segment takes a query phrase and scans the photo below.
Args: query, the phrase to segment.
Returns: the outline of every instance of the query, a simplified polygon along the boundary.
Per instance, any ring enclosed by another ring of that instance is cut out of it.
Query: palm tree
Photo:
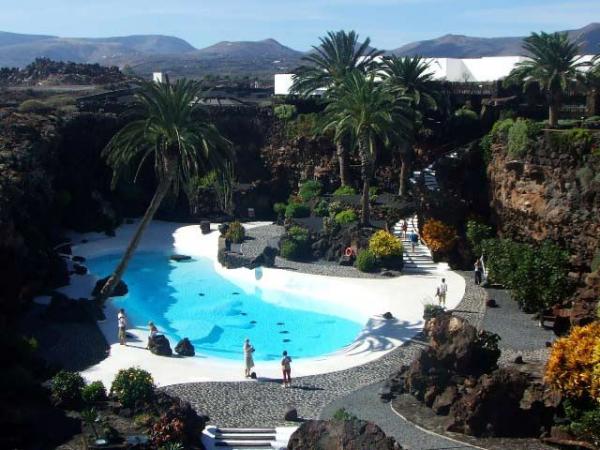
[[[556,127],[558,120],[558,112],[562,99],[563,94],[571,83],[575,81],[581,81],[583,76],[581,69],[589,65],[589,62],[582,61],[582,56],[578,55],[580,46],[569,40],[567,33],[546,33],[535,33],[524,39],[523,49],[528,53],[527,60],[518,63],[507,78],[507,83],[522,82],[524,91],[533,83],[537,84],[539,88],[546,96],[549,108],[549,127]]]
[[[198,114],[200,106],[197,100],[202,88],[197,82],[186,80],[179,80],[173,84],[168,80],[164,83],[144,82],[136,95],[131,111],[140,118],[129,123],[116,133],[103,151],[108,163],[113,169],[113,185],[132,162],[138,161],[136,177],[146,160],[152,157],[158,182],[155,193],[120,262],[101,290],[98,298],[104,300],[109,297],[121,278],[141,239],[144,232],[166,195],[171,190],[178,193],[180,183],[186,184],[207,167],[220,168],[231,158],[229,141],[222,137],[215,126],[202,120]]]
[[[402,164],[399,179],[399,196],[405,196],[407,181],[411,163],[414,159],[414,150],[413,146],[416,132],[422,123],[422,117],[427,111],[437,109],[437,102],[435,98],[438,93],[438,86],[435,80],[429,63],[420,56],[408,57],[401,57],[391,56],[383,59],[381,67],[382,71],[382,77],[394,93],[408,99],[413,105],[411,121],[412,125],[410,134],[400,143],[399,154]]]
[[[369,189],[377,153],[377,146],[382,143],[387,146],[392,135],[399,133],[403,126],[407,126],[406,113],[396,101],[392,93],[381,83],[376,81],[373,73],[366,76],[358,70],[349,74],[333,91],[326,109],[326,114],[329,119],[326,129],[333,129],[337,140],[342,135],[350,135],[357,144],[361,162],[362,195],[361,206],[361,221],[362,225],[368,225],[370,220],[369,197]]]
[[[585,74],[583,85],[586,90],[586,114],[590,116],[595,116],[599,112],[597,107],[598,101],[597,99],[600,92],[600,55],[596,55],[590,62],[591,67],[589,69]]]
[[[377,57],[381,56],[383,52],[370,48],[370,39],[366,38],[362,45],[359,41],[359,35],[354,31],[347,32],[342,30],[335,32],[328,32],[326,36],[320,38],[320,45],[313,47],[313,52],[303,57],[304,64],[298,68],[294,76],[291,91],[304,96],[310,95],[321,89],[327,89],[326,93],[338,86],[351,71],[358,70],[365,73],[371,70]],[[340,173],[340,180],[342,185],[349,185],[348,158],[345,142],[348,137],[340,134],[335,141]]]

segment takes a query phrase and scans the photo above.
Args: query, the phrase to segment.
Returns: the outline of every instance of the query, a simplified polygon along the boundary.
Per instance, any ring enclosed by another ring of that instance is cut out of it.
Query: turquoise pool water
[[[182,337],[188,337],[195,347],[197,355],[209,355],[230,359],[241,359],[243,341],[249,337],[256,350],[254,360],[262,361],[279,359],[283,350],[287,350],[292,358],[313,357],[333,352],[354,341],[362,327],[360,323],[340,317],[318,312],[318,299],[307,299],[274,290],[263,291],[258,287],[246,288],[252,292],[247,293],[238,286],[215,272],[212,261],[207,258],[197,258],[187,262],[174,262],[169,260],[168,255],[156,252],[140,252],[135,255],[128,268],[124,278],[129,288],[128,296],[113,298],[115,306],[125,308],[131,326],[144,328],[150,320],[169,338],[172,348]],[[113,270],[121,255],[107,255],[86,260],[89,270],[100,277],[106,276]]]

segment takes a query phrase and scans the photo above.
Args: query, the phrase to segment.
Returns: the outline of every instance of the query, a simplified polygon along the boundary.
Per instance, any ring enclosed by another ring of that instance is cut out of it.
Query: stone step
[[[271,449],[271,441],[255,441],[249,440],[245,441],[241,440],[215,440],[214,445],[215,447],[222,448],[234,449],[238,450],[247,449],[257,450],[258,449]]]
[[[276,434],[276,430],[273,428],[216,428],[214,433],[226,433],[247,434]]]
[[[276,439],[276,434],[252,433],[221,433],[217,432],[215,435],[215,439],[219,440],[230,441],[236,440],[251,441],[249,440],[256,441],[270,441]]]

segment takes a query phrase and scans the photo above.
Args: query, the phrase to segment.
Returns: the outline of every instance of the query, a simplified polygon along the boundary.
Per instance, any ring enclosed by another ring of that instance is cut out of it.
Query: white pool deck
[[[217,261],[217,225],[212,225],[214,232],[202,236],[199,226],[153,221],[144,236],[138,250],[158,250],[211,258],[214,262],[216,271],[246,291],[251,293],[254,289],[287,291],[317,299],[313,303],[318,310],[353,319],[362,318],[365,325],[354,342],[334,353],[315,358],[295,359],[292,365],[292,377],[313,375],[351,368],[377,359],[400,345],[422,329],[423,323],[422,317],[425,304],[434,302],[435,290],[444,276],[448,284],[447,307],[452,310],[461,300],[465,291],[465,280],[450,269],[424,275],[411,274],[389,279],[347,278],[304,274],[275,268],[263,268],[258,271],[246,269],[224,269]],[[228,360],[199,354],[192,358],[155,356],[145,349],[147,330],[134,328],[127,332],[136,337],[123,347],[117,341],[116,308],[108,300],[105,312],[107,319],[98,323],[110,346],[110,353],[103,361],[84,370],[82,374],[88,381],[101,380],[109,387],[118,370],[134,366],[149,370],[158,386],[200,381],[243,381],[243,361]],[[73,235],[73,254],[88,258],[121,252],[126,246],[137,224],[128,224],[118,228],[115,238],[95,233]],[[88,297],[98,277],[89,274],[84,276],[72,275],[72,284],[59,290],[73,298]],[[258,378],[281,378],[279,361],[255,361]],[[380,316],[389,310],[397,320],[385,320]],[[281,295],[273,296],[280,300],[270,299],[266,294],[265,301],[281,301]],[[250,223],[246,227],[262,226],[267,223]],[[80,243],[82,239],[88,239],[87,243]]]

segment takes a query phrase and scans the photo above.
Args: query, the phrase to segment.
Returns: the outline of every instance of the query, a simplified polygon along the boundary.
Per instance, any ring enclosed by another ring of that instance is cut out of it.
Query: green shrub
[[[377,259],[373,252],[369,250],[363,250],[358,253],[356,260],[356,266],[359,271],[364,272],[374,272],[378,267]]]
[[[53,377],[51,381],[51,395],[54,402],[58,405],[68,408],[77,408],[81,403],[82,398],[81,391],[85,384],[84,380],[78,373],[70,372],[62,370]]]
[[[472,220],[467,221],[466,233],[467,241],[468,241],[474,254],[478,256],[482,254],[482,248],[481,246],[483,241],[492,237],[492,228],[488,225]]]
[[[320,129],[319,124],[319,116],[315,113],[309,113],[307,114],[300,114],[293,120],[289,122],[287,126],[288,136],[293,138],[310,137],[319,134]]]
[[[154,397],[154,390],[155,388],[152,376],[147,371],[135,367],[127,369],[122,369],[116,375],[111,387],[111,394],[115,395],[119,402],[126,408],[133,408],[137,405],[150,402]]]
[[[303,260],[308,256],[310,240],[308,230],[298,226],[292,226],[287,231],[282,241],[280,249],[280,253],[283,258],[291,260]]]
[[[294,203],[289,203],[286,208],[285,213],[285,218],[302,218],[310,216],[310,208],[304,204]]]
[[[100,381],[95,381],[83,387],[81,391],[81,395],[84,402],[89,405],[106,399],[106,390],[104,384]]]
[[[288,121],[295,117],[297,113],[297,108],[293,105],[287,104],[283,104],[274,107],[274,115],[279,119],[284,121]]]
[[[340,212],[335,215],[334,219],[337,224],[342,225],[346,225],[357,221],[358,217],[355,211],[351,209],[347,209]]]
[[[356,416],[350,413],[345,409],[344,408],[340,408],[333,413],[332,419],[338,421],[348,421],[357,420]]]
[[[482,153],[482,160],[487,167],[491,161],[492,157],[492,148],[493,138],[491,132],[482,137],[479,143],[479,147]]]
[[[274,213],[276,214],[278,218],[282,218],[284,217],[287,206],[287,204],[282,202],[278,202],[274,204],[273,209]]]
[[[226,239],[227,239],[231,242],[236,243],[243,243],[245,236],[245,230],[242,224],[238,221],[233,221],[235,222],[230,223],[227,231],[225,235]]]
[[[508,138],[508,133],[515,121],[511,118],[506,118],[508,119],[499,120],[495,122],[490,133],[493,139],[503,142]]]
[[[507,144],[508,150],[508,154],[511,155],[520,157],[526,154],[530,147],[533,141],[541,131],[541,125],[526,119],[518,118],[513,124],[508,131]]]
[[[325,200],[320,200],[315,206],[313,209],[313,214],[318,217],[324,217],[328,215],[329,211],[329,205],[327,201]]]
[[[600,446],[600,403],[589,401],[581,402],[568,398],[564,402],[564,409],[566,416],[569,421],[569,430],[579,439],[590,442],[597,446]]]
[[[309,180],[302,183],[299,189],[299,197],[303,200],[301,201],[307,202],[319,196],[321,192],[322,187],[321,183],[315,180]]]
[[[517,243],[507,239],[487,239],[482,242],[482,251],[484,255],[490,281],[501,284],[511,290],[513,296],[526,312],[536,312],[549,307],[561,301],[569,294],[571,286],[568,280],[568,254],[550,241],[546,241],[539,246]]]
[[[379,230],[370,237],[369,244],[369,250],[375,257],[383,259],[402,257],[403,251],[403,246],[401,240],[389,232],[384,230]]]
[[[341,186],[338,188],[333,192],[333,196],[345,196],[356,195],[356,191],[350,186],[345,185],[347,186]]]
[[[26,113],[47,113],[53,109],[43,101],[33,99],[29,99],[22,102],[19,106],[19,112]]]
[[[463,107],[455,111],[454,116],[456,118],[467,123],[472,123],[477,122],[479,121],[479,117],[476,112],[466,107]]]

